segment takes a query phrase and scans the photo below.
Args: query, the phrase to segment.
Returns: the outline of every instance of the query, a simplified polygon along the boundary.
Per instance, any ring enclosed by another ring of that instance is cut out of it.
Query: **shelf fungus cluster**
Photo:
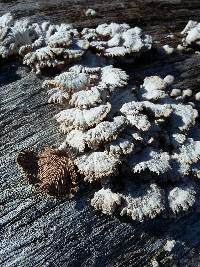
[[[191,134],[197,126],[198,110],[188,103],[183,103],[182,98],[175,98],[170,95],[173,89],[174,76],[169,75],[163,78],[156,76],[146,77],[139,89],[130,93],[127,85],[129,76],[122,70],[111,66],[92,68],[76,65],[67,71],[57,76],[52,80],[46,80],[42,85],[47,88],[50,96],[49,102],[59,103],[63,105],[64,109],[54,116],[66,136],[64,142],[60,145],[59,150],[70,154],[77,168],[77,172],[84,177],[84,181],[90,183],[99,182],[102,188],[94,194],[90,205],[108,215],[119,211],[121,216],[128,215],[134,220],[142,221],[148,218],[154,218],[159,215],[167,216],[180,213],[181,211],[185,212],[196,205],[198,196],[198,190],[195,179],[199,179],[200,140]]]
[[[69,24],[54,25],[47,21],[40,23],[33,22],[27,19],[14,20],[13,16],[9,13],[8,13],[0,17],[0,56],[4,58],[13,55],[20,55],[23,59],[23,63],[29,66],[35,73],[40,73],[41,69],[51,67],[63,68],[67,65],[79,59],[90,49],[95,50],[98,54],[111,57],[115,56],[119,57],[129,55],[137,56],[144,51],[150,50],[152,46],[152,40],[151,36],[144,34],[139,27],[132,28],[127,24],[119,24],[115,23],[99,25],[97,28],[84,28],[81,32]]]
[[[83,56],[89,46],[89,42],[85,39],[81,37],[77,30],[68,24],[55,25],[46,21],[40,24],[31,22],[29,19],[23,19],[15,21],[10,13],[8,13],[0,17],[0,55],[4,58],[13,55],[19,55],[23,57],[23,63],[31,67],[31,69],[37,73],[40,73],[42,68],[49,67],[62,67],[66,64]]]
[[[133,56],[139,55],[141,52],[150,50],[152,47],[152,37],[144,33],[141,28],[137,27],[132,28],[127,24],[123,23],[123,24],[112,23],[108,24],[107,23],[99,25],[96,29],[91,29],[87,28],[83,29],[82,33],[90,42],[90,47],[94,49],[99,53],[107,57],[125,57],[127,54],[130,58],[130,55]]]
[[[146,77],[141,85],[132,87],[129,83],[129,77],[125,71],[110,64],[108,57],[123,57],[140,55],[141,52],[150,50],[152,46],[152,38],[137,27],[133,28],[126,24],[103,24],[94,29],[86,28],[80,31],[67,24],[53,25],[48,22],[40,23],[31,23],[27,20],[22,20],[15,22],[10,14],[0,17],[0,56],[5,57],[15,54],[22,56],[25,63],[38,73],[46,66],[68,66],[67,70],[51,79],[43,81],[43,86],[49,97],[48,103],[58,104],[63,108],[54,118],[66,137],[57,149],[45,148],[42,152],[38,153],[29,150],[20,152],[17,160],[31,183],[35,183],[42,189],[61,195],[66,194],[71,198],[78,190],[77,179],[83,179],[84,185],[95,183],[94,188],[99,187],[91,200],[91,205],[97,210],[110,215],[116,213],[139,221],[160,216],[173,216],[197,207],[199,202],[200,152],[198,103],[189,101],[181,94],[179,89],[173,88],[174,78],[171,74],[164,77],[154,76]],[[104,58],[104,64],[92,64],[86,60],[70,67],[68,63],[75,59],[82,57],[90,49]],[[190,31],[194,28],[197,32],[198,24],[191,22],[183,32],[185,40],[188,44],[193,42]]]

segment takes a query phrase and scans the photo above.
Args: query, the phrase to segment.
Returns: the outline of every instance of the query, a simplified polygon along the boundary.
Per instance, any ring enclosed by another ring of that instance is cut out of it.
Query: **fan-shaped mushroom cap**
[[[189,139],[187,143],[183,144],[179,149],[179,152],[175,153],[174,152],[173,158],[177,159],[177,160],[179,163],[180,169],[179,169],[182,175],[187,175],[189,174],[191,170],[192,164],[197,163],[200,159],[200,141],[194,141],[193,139]]]
[[[123,116],[118,116],[113,119],[113,122],[105,121],[98,124],[95,128],[88,130],[86,134],[85,135],[85,140],[89,147],[93,148],[97,148],[101,143],[106,142],[111,140],[116,139],[120,132],[124,129],[126,120]]]
[[[138,27],[136,27],[134,28],[128,29],[127,31],[123,32],[122,37],[124,40],[123,46],[127,48],[130,48],[131,52],[134,53],[139,52],[143,50],[147,50],[151,49],[152,45],[152,40],[151,36],[147,35],[145,35],[142,33],[142,29]]]
[[[118,68],[114,68],[113,66],[106,66],[101,69],[101,84],[102,84],[109,87],[109,88],[112,93],[113,89],[114,89],[118,87],[124,87],[126,84],[127,86],[128,76],[125,71],[122,70]]]
[[[156,100],[164,97],[168,95],[167,94],[165,91],[166,87],[167,87],[167,83],[163,79],[158,76],[149,76],[151,77],[146,77],[144,80],[144,82],[141,88],[142,96],[144,99],[149,100]]]
[[[57,103],[61,104],[70,98],[69,92],[68,94],[66,91],[60,90],[60,88],[53,88],[48,91],[48,95],[50,95],[50,97],[48,101],[50,103]]]
[[[173,111],[170,117],[170,124],[173,128],[177,129],[177,128],[181,131],[185,131],[189,129],[194,125],[195,125],[196,118],[198,117],[198,111],[191,106],[192,105],[180,104],[171,104]]]
[[[138,54],[143,51],[151,49],[152,45],[152,40],[151,36],[144,34],[139,27],[130,28],[130,26],[126,24],[116,24],[118,23],[105,24],[107,23],[99,25],[96,29],[97,36],[92,36],[93,38],[90,44],[90,46],[95,48],[100,51],[103,55],[108,56],[122,57],[128,54]]]
[[[103,98],[108,96],[108,92],[105,90],[109,89],[111,93],[112,92],[119,87],[123,87],[127,84],[128,76],[125,72],[120,69],[109,66],[101,68],[99,67],[92,68],[86,67],[80,65],[76,65],[71,67],[68,72],[64,72],[57,76],[52,80],[47,80],[43,82],[43,87],[55,88],[56,90],[52,90],[53,95],[50,100],[50,101],[55,98],[55,102],[61,102],[59,98],[62,97],[70,100],[71,97],[70,105],[81,108],[87,108],[101,103]],[[60,96],[58,93],[57,88],[61,89]],[[64,92],[69,93],[68,99],[64,93]],[[53,94],[56,93],[56,95]]]
[[[122,57],[126,55],[126,54],[130,54],[131,52],[130,48],[128,48],[121,46],[118,46],[114,47],[110,47],[106,49],[105,48],[104,55],[110,57],[115,57],[117,56]]]
[[[84,109],[89,108],[101,103],[102,101],[101,97],[101,93],[99,91],[96,87],[92,87],[91,90],[85,91],[84,90],[77,92],[73,94],[71,99],[70,101],[70,105],[73,106],[77,107],[81,109]]]
[[[54,78],[54,80],[47,80],[43,83],[43,87],[47,86],[52,87],[56,87],[67,90],[70,92],[76,92],[85,89],[89,84],[90,78],[88,74],[84,73],[79,73],[71,71],[69,72],[64,72]]]
[[[150,171],[159,174],[157,175],[163,174],[170,170],[171,169],[170,162],[170,157],[168,153],[166,152],[160,152],[150,149],[152,148],[147,148],[142,151],[136,154],[132,155],[129,162],[133,172],[139,172],[144,171],[148,169]]]
[[[84,137],[85,139],[85,135],[82,131],[78,130],[73,130],[68,133],[67,133],[65,141],[60,145],[59,149],[62,150],[68,150],[68,149],[72,151],[77,153],[84,152],[85,148],[85,142]]]
[[[121,216],[126,215],[130,216],[133,220],[144,221],[144,219],[149,218],[154,218],[159,214],[165,209],[164,205],[164,201],[162,193],[162,190],[155,184],[149,184],[151,185],[146,185],[140,186],[138,189],[137,186],[133,192],[133,195],[128,193],[124,193],[120,194],[120,195],[124,201],[124,206],[121,211]],[[134,192],[139,192],[139,194],[136,193],[136,196],[134,196]]]
[[[85,130],[99,123],[106,117],[109,112],[111,108],[111,107],[110,103],[106,103],[108,104],[98,106],[90,109],[88,110],[81,110],[77,108],[73,108],[64,110],[58,113],[55,117],[57,121],[61,124],[61,129],[64,131],[69,131],[72,129],[76,129]]]
[[[174,214],[178,213],[183,210],[183,211],[187,211],[188,209],[194,205],[196,199],[195,194],[196,196],[196,193],[192,186],[182,185],[183,186],[176,187],[174,188],[170,191],[168,196],[169,206],[173,212]]]
[[[156,103],[156,104],[149,101],[144,101],[142,102],[144,106],[147,110],[147,111],[151,111],[154,115],[156,117],[154,118],[169,117],[173,111],[173,109],[170,104],[160,104]]]
[[[112,192],[111,189],[106,189],[102,188],[102,189],[96,192],[95,193],[93,199],[91,200],[91,204],[96,210],[100,210],[105,214],[112,215],[117,208],[121,205],[121,199],[120,195]]]
[[[85,13],[86,16],[92,16],[92,17],[96,15],[96,11],[93,9],[90,8],[86,10]]]
[[[0,27],[0,55],[5,58],[11,55],[18,54],[19,52],[20,47],[24,45],[31,45],[34,39],[33,33],[32,30],[33,30],[28,19],[22,19],[24,20],[19,20],[15,22],[12,26],[8,28],[8,26],[2,27]],[[2,19],[2,24],[9,23],[7,24],[12,24],[12,22],[11,17],[8,15]],[[5,21],[6,19],[10,20],[6,23]]]
[[[70,33],[65,31],[59,31],[50,36],[48,40],[47,45],[51,47],[67,47],[71,45],[72,43],[72,37]]]
[[[34,70],[36,70],[36,73],[40,73],[42,68],[49,67],[54,67],[64,65],[64,61],[62,60],[57,59],[57,56],[59,56],[63,54],[63,48],[56,48],[44,47],[42,48],[36,50],[36,51],[28,53],[24,57],[23,63],[29,66]]]
[[[80,173],[84,175],[85,175],[85,180],[91,182],[102,178],[103,177],[109,176],[115,174],[117,170],[117,167],[120,162],[119,160],[110,155],[105,151],[101,152],[102,151],[98,151],[96,152],[91,152],[82,156],[77,157],[74,162],[77,166]]]

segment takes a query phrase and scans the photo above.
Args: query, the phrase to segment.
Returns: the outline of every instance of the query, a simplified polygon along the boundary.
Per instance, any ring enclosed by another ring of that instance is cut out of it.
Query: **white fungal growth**
[[[172,85],[175,79],[173,75],[167,75],[164,79],[165,82],[170,85],[171,83]]]
[[[154,259],[151,261],[152,267],[160,267],[160,266],[157,260],[155,259]]]
[[[184,143],[186,140],[186,136],[183,134],[178,134],[174,133],[176,134],[172,134],[171,138],[171,142],[173,146],[178,147],[179,147],[179,145]]]
[[[118,163],[119,165],[120,161],[107,153],[106,151],[100,152],[102,151],[96,151],[98,152],[93,152],[77,157],[74,161],[78,168],[78,170],[81,174],[85,175],[85,181],[92,182],[108,176],[116,174]]]
[[[128,115],[136,115],[141,114],[139,113],[143,111],[143,107],[144,107],[142,102],[139,102],[133,101],[131,102],[125,103],[121,108],[120,110],[123,114]]]
[[[67,134],[66,137],[65,141],[60,145],[59,149],[61,150],[65,150],[70,149],[71,151],[79,153],[84,152],[85,148],[85,135],[82,131],[78,130],[73,130]]]
[[[121,24],[113,23],[109,24],[106,23],[99,25],[96,29],[97,34],[104,36],[109,36],[113,37],[115,34],[122,33],[125,31],[123,30],[127,30],[131,27],[129,25],[125,23]]]
[[[18,54],[23,57],[28,54],[26,58],[24,58],[24,64],[30,66],[33,71],[40,72],[42,68],[47,67],[60,67],[65,63],[80,58],[85,52],[89,47],[89,43],[84,37],[84,39],[79,35],[78,31],[68,24],[55,25],[48,22],[36,23],[32,23],[27,19],[23,19],[13,22],[12,16],[8,13],[1,17],[0,18],[0,55],[3,57],[7,57],[14,54]],[[53,51],[53,55],[51,49],[58,49]],[[59,54],[58,51],[63,51]]]
[[[200,45],[200,23],[199,23],[195,21],[190,20],[182,32],[181,32],[184,37],[182,41],[184,46],[186,46],[194,44]]]
[[[188,131],[196,125],[197,111],[192,105],[182,103],[178,100],[170,97],[170,87],[174,80],[174,76],[168,75],[163,79],[158,76],[147,77],[137,94],[132,95],[128,89],[120,93],[119,88],[123,88],[127,85],[128,77],[125,72],[112,66],[92,68],[75,65],[66,72],[49,81],[44,82],[44,86],[50,88],[51,97],[58,94],[53,101],[65,103],[62,99],[68,101],[68,109],[61,111],[56,117],[62,128],[67,133],[65,141],[58,149],[72,152],[79,173],[84,176],[84,180],[92,183],[100,180],[102,184],[106,180],[115,182],[119,166],[122,172],[126,171],[130,177],[123,178],[124,188],[114,193],[111,188],[103,188],[96,192],[91,202],[95,209],[99,210],[108,215],[118,212],[123,216],[128,215],[134,220],[144,221],[149,218],[154,218],[162,213],[166,215],[170,207],[173,213],[180,213],[181,209],[185,211],[195,204],[195,190],[189,186],[184,188],[180,186],[170,188],[163,184],[162,190],[155,184],[150,183],[157,181],[164,183],[170,179],[172,183],[187,175],[199,176],[199,142],[187,138]],[[138,175],[140,179],[139,183],[134,180]],[[143,182],[149,181],[148,186]],[[176,203],[176,197],[173,195],[178,195]],[[116,31],[121,31],[117,27]],[[183,190],[187,191],[180,194]]]
[[[164,45],[164,47],[163,45],[161,51],[162,51],[168,55],[172,54],[174,52],[174,48],[168,45]]]
[[[115,46],[117,47],[111,47],[106,49],[104,53],[106,56],[111,57],[122,57],[126,55],[126,54],[130,54],[131,52],[132,51],[128,48],[120,46]],[[101,47],[97,47],[99,46],[95,47],[99,50],[101,50]]]
[[[86,108],[94,106],[101,103],[104,95],[107,94],[107,89],[112,93],[116,89],[127,85],[128,75],[123,71],[121,69],[115,68],[112,66],[108,66],[101,68],[90,68],[84,67],[80,65],[75,65],[68,70],[70,71],[64,72],[57,76],[52,80],[47,80],[43,82],[43,87],[52,88],[60,88],[61,96],[65,92],[69,94],[70,105],[81,108]],[[54,97],[49,97],[52,99]]]
[[[177,128],[181,131],[189,130],[193,125],[195,125],[196,118],[198,117],[198,111],[191,106],[192,105],[178,104],[171,104],[172,109],[173,107],[173,112],[171,115],[171,123],[172,127]]]
[[[70,101],[70,105],[73,106],[83,109],[89,108],[90,107],[95,106],[101,103],[102,103],[101,94],[97,88],[96,87],[92,87],[91,90],[85,91],[84,90],[77,92],[73,94],[71,99]]]
[[[73,129],[85,130],[99,123],[106,117],[109,112],[111,108],[111,106],[108,102],[107,104],[98,106],[90,109],[88,110],[83,110],[76,108],[67,109],[62,111],[58,113],[55,117],[58,123],[60,123],[60,128],[65,132],[67,132]]]
[[[148,101],[144,101],[140,102],[133,101],[131,102],[126,103],[121,107],[120,111],[124,114],[125,114],[130,126],[135,126],[138,130],[147,131],[150,129],[151,125],[147,115],[142,113],[148,112],[149,111],[154,114],[155,118],[165,117],[169,117],[172,111],[172,109],[170,105],[166,104],[160,105],[162,104],[155,104]]]
[[[122,37],[124,40],[124,46],[131,49],[131,52],[139,52],[143,50],[147,50],[151,49],[152,41],[152,40],[151,36],[147,35],[143,35],[142,29],[138,27],[133,28],[126,30],[128,31],[123,32]]]
[[[77,92],[82,90],[89,86],[90,78],[88,74],[84,73],[78,73],[71,71],[70,72],[66,72],[62,73],[54,78],[54,80],[47,80],[43,83],[43,87],[54,87],[54,86],[63,90],[65,90],[69,92],[70,94],[71,90],[73,92]]]
[[[77,29],[68,24],[53,24],[47,21],[39,23],[33,23],[28,19],[19,20],[15,21],[10,13],[0,16],[0,56],[4,58],[13,55],[22,57],[24,63],[38,74],[45,68],[58,68],[61,72],[64,67],[65,71],[55,77],[44,82],[43,87],[48,88],[49,102],[62,104],[63,108],[55,117],[62,131],[66,133],[64,142],[60,145],[59,150],[70,154],[79,173],[84,176],[84,180],[90,182],[100,181],[103,188],[95,193],[91,203],[94,208],[110,215],[116,212],[129,216],[134,220],[143,221],[161,214],[176,214],[195,206],[199,186],[196,178],[200,178],[200,151],[198,110],[200,98],[198,90],[193,94],[192,88],[176,89],[172,86],[175,79],[171,74],[163,78],[156,76],[146,77],[142,85],[130,84],[129,77],[123,69],[115,68],[107,62],[125,61],[134,62],[138,56],[152,48],[152,38],[138,27],[131,27],[127,24],[105,23],[93,28]],[[200,45],[200,23],[191,20],[183,31],[183,46],[180,47],[181,51],[185,46]],[[166,45],[161,48],[170,54],[175,50]],[[84,54],[89,57],[82,58],[81,65],[73,65],[74,61],[79,60]],[[85,14],[90,17],[95,15],[95,10],[89,9]],[[177,184],[181,181],[187,181],[187,184]],[[170,179],[170,187],[166,182]]]
[[[63,61],[65,60],[60,60],[56,57],[62,55],[64,50],[62,49],[64,48],[56,48],[44,47],[38,49],[34,52],[31,52],[25,55],[23,62],[24,64],[28,65],[32,68],[33,72],[34,70],[37,74],[40,73],[42,68],[48,67],[63,66],[65,62]]]
[[[130,194],[124,195],[125,194],[120,194],[122,198],[124,201],[124,206],[121,211],[121,216],[126,215],[130,216],[133,220],[144,221],[144,219],[149,218],[154,218],[158,215],[162,213],[162,212],[165,208],[164,205],[164,201],[162,196],[162,192],[158,187],[156,184],[152,184],[145,186],[145,185],[141,188],[139,188],[140,193],[141,191],[141,196],[134,196]]]
[[[147,131],[150,127],[151,125],[149,121],[147,116],[141,113],[143,110],[144,106],[142,102],[137,102],[133,101],[131,102],[125,103],[120,110],[122,113],[126,115],[127,120],[129,123],[129,125],[134,126],[138,129],[143,131]]]
[[[196,163],[200,158],[200,141],[195,141],[191,139],[190,139],[188,143],[180,147],[180,153],[178,157],[182,162],[186,162],[191,163],[189,164]]]
[[[96,192],[95,193],[93,199],[91,200],[91,204],[96,210],[100,210],[105,214],[112,215],[117,208],[121,205],[121,197],[117,194],[112,192],[111,189],[106,189],[102,188],[102,189]]]
[[[132,54],[133,55],[138,54],[144,51],[150,50],[152,46],[152,40],[151,36],[144,34],[139,27],[130,28],[129,24],[119,24],[115,23],[107,24],[106,23],[98,26],[96,29],[97,36],[93,36],[93,40],[90,42],[90,46],[101,52],[105,56],[111,57],[115,56],[122,57],[128,54]],[[104,40],[107,39],[107,41]]]
[[[178,213],[183,210],[183,211],[187,211],[188,209],[194,205],[195,201],[195,197],[196,193],[194,189],[192,187],[184,186],[180,186],[172,189],[169,193],[168,197],[169,205],[174,214]]]
[[[195,99],[195,100],[200,102],[200,92],[198,92],[197,94],[196,92]]]
[[[55,103],[62,104],[67,100],[71,97],[70,96],[69,93],[65,92],[66,91],[61,90],[58,88],[53,88],[48,91],[48,95],[50,95],[48,102],[51,103]]]
[[[81,33],[84,37],[86,40],[94,40],[97,36],[96,30],[91,28],[84,28]]]
[[[7,27],[13,26],[12,25],[14,21],[14,19],[12,15],[10,14],[12,13],[7,13],[1,16],[0,17],[0,28]]]
[[[122,116],[118,116],[113,119],[113,122],[105,121],[98,124],[95,128],[88,130],[88,131],[85,135],[85,140],[89,147],[93,148],[93,149],[97,148],[100,144],[106,142],[116,139],[119,134],[125,127],[125,118]]]
[[[181,95],[181,90],[179,89],[172,89],[170,96],[173,97],[177,97]]]
[[[67,47],[71,45],[72,43],[72,37],[70,33],[70,32],[63,31],[59,31],[50,36],[48,40],[47,45],[51,47]]]
[[[158,76],[151,76],[144,79],[144,82],[141,88],[142,97],[147,100],[157,100],[159,99],[167,96],[167,94],[165,91],[167,84],[164,79],[163,79]]]
[[[125,71],[120,70],[122,69],[117,68],[113,68],[113,66],[107,66],[102,68],[101,77],[101,85],[104,85],[109,87],[110,91],[112,91],[117,87],[124,87],[126,84],[127,86],[128,76]]]
[[[168,153],[166,152],[159,152],[152,150],[149,148],[142,150],[142,153],[138,153],[132,156],[130,160],[131,168],[132,166],[132,171],[136,173],[139,172],[139,173],[142,171],[148,170],[159,175],[165,173],[171,169],[170,162],[170,157]]]
[[[85,13],[86,16],[89,16],[94,17],[96,15],[96,11],[92,9],[87,9]]]
[[[183,175],[187,175],[190,173],[192,165],[196,163],[200,160],[200,141],[195,141],[189,138],[188,143],[183,144],[180,148],[180,152],[178,154],[178,152],[173,155],[173,159],[174,158],[179,162],[180,166],[180,173]]]
[[[132,139],[128,136],[129,137],[120,138],[120,137],[113,141],[107,145],[105,146],[109,153],[110,154],[116,157],[119,157],[123,155],[127,155],[132,153],[134,149],[134,144]]]
[[[172,251],[176,244],[176,241],[174,240],[167,240],[167,241],[164,247],[163,248],[165,251],[170,252]]]
[[[13,26],[8,28],[1,37],[0,46],[0,55],[5,58],[11,55],[18,54],[21,46],[26,45],[32,44],[32,43],[34,39],[34,35],[32,31],[32,25],[30,24],[28,19],[23,19],[25,20],[20,20],[15,22]]]
[[[157,104],[157,103],[155,104],[149,101],[145,101],[143,102],[142,102],[145,108],[150,111],[154,114],[155,118],[159,118],[163,117],[166,118],[170,116],[172,114],[173,110],[170,104]]]
[[[70,62],[72,60],[80,58],[84,53],[88,46],[87,45],[86,40],[79,40],[72,42],[67,38],[69,37],[65,37],[65,39],[64,44],[60,45],[61,39],[60,41],[56,39],[57,41],[50,40],[49,45],[38,49],[25,55],[23,63],[31,67],[33,71],[36,71],[36,73],[40,73],[42,68],[49,67],[62,67],[66,62]],[[72,43],[72,47],[70,48],[65,48],[65,46],[70,43]],[[53,36],[50,37],[53,38]]]
[[[147,116],[145,115],[140,114],[136,115],[127,115],[126,117],[128,121],[131,126],[135,126],[136,128],[140,130],[145,131],[149,130],[149,129],[151,125],[151,123],[149,121]]]

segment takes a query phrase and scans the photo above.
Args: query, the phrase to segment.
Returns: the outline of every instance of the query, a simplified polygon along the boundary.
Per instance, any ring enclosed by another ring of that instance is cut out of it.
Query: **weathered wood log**
[[[0,113],[0,171],[1,175],[0,192],[0,266],[78,266],[152,266],[152,262],[155,258],[162,266],[198,266],[200,259],[200,215],[196,213],[174,219],[158,219],[144,223],[138,223],[115,217],[111,218],[94,211],[87,202],[92,190],[84,187],[75,200],[68,201],[63,199],[57,199],[37,191],[22,178],[16,164],[16,152],[29,146],[40,148],[45,144],[57,146],[63,139],[52,116],[58,112],[58,107],[47,103],[46,91],[40,87],[44,76],[38,78],[22,65],[19,59],[0,63]],[[163,39],[171,32],[176,34],[180,32],[189,19],[198,19],[200,14],[200,2],[196,0],[186,1],[176,0],[164,1],[120,1],[116,0],[103,2],[99,0],[91,1],[59,1],[1,1],[0,8],[0,14],[10,11],[15,13],[17,17],[28,16],[46,16],[57,22],[73,22],[77,26],[93,26],[106,21],[121,21],[144,27],[157,40],[162,44],[169,42],[175,46],[178,42],[178,36],[174,39]],[[156,74],[164,76],[170,74],[175,76],[175,87],[183,89],[190,88],[194,90],[199,89],[200,69],[200,55],[180,55],[158,58],[151,56],[149,60],[138,62],[136,67],[125,66],[134,81],[140,83],[146,76]],[[89,6],[97,11],[97,17],[89,19],[85,17],[84,12]],[[176,244],[170,253],[164,249],[167,240],[175,240]]]

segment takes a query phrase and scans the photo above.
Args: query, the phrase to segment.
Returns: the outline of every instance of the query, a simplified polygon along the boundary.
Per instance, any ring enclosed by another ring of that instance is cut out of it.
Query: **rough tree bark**
[[[15,159],[17,151],[28,146],[40,147],[45,144],[56,145],[63,139],[53,118],[54,114],[58,112],[58,107],[47,103],[47,96],[41,86],[42,80],[46,77],[37,77],[22,65],[21,61],[15,59],[0,63],[0,157],[0,262],[0,266],[32,266],[36,267],[51,266],[75,266],[79,267],[102,266],[151,266],[154,258],[163,266],[200,266],[200,215],[196,213],[174,219],[159,219],[140,224],[118,218],[111,218],[94,211],[87,202],[88,197],[91,193],[91,189],[82,189],[76,200],[71,201],[59,200],[36,191],[22,178],[17,168]],[[173,0],[169,1],[159,0],[134,1],[122,0],[105,1],[99,0],[78,0],[74,1],[60,0],[38,1],[28,0],[9,1],[5,0],[0,3],[0,14],[10,11],[15,13],[17,17],[27,16],[48,17],[55,22],[72,22],[77,26],[92,26],[109,21],[125,22],[143,27],[152,34],[155,40],[162,44],[170,43],[175,46],[178,41],[178,34],[190,18],[200,20],[200,1],[196,0],[185,1]],[[199,88],[200,72],[200,55],[194,54],[192,55],[181,55],[159,58],[150,58],[148,62],[139,62],[137,66],[126,69],[139,84],[145,76],[155,74],[165,75],[170,74],[174,75],[177,88],[191,88],[195,90]],[[176,244],[172,252],[166,252],[163,248],[167,240],[175,240]],[[90,19],[85,17],[84,10],[90,7],[97,11],[97,17]],[[175,33],[175,39],[169,39],[165,38],[170,32]]]

